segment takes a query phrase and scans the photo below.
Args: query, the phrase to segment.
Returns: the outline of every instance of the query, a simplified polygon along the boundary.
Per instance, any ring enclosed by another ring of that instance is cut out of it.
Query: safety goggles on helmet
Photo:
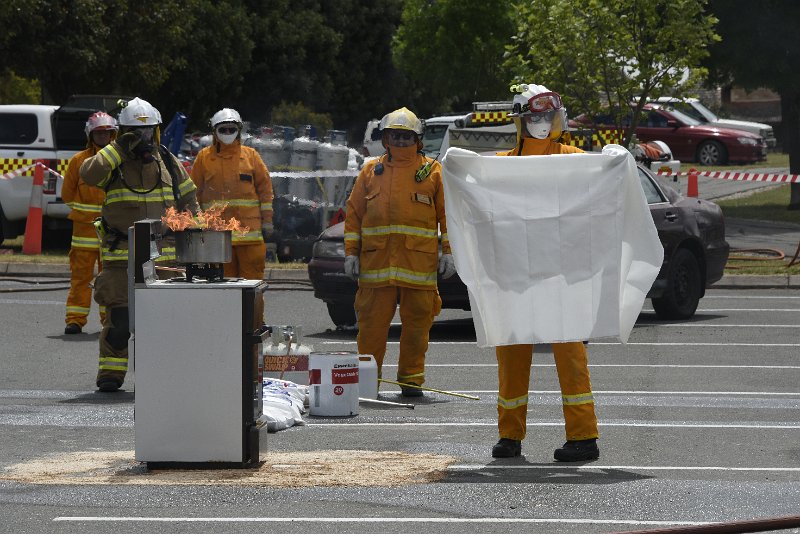
[[[514,113],[518,114],[525,113],[533,113],[561,109],[563,105],[559,94],[555,92],[546,92],[544,93],[540,93],[531,97],[526,104],[515,104]]]
[[[552,122],[556,114],[556,110],[549,110],[543,112],[527,113],[521,116],[523,120],[528,123],[538,123],[543,121],[546,122]]]

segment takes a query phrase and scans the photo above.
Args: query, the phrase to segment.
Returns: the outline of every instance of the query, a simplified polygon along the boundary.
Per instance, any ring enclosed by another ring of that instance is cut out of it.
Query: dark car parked
[[[669,146],[675,158],[685,162],[694,162],[704,165],[723,165],[729,163],[750,163],[767,160],[767,145],[764,139],[750,132],[707,125],[676,109],[665,105],[649,103],[644,106],[643,114],[636,129],[636,135],[640,141],[663,141]],[[578,128],[588,126],[600,128],[614,128],[614,120],[611,114],[607,113],[591,117],[582,114],[570,121],[570,126]],[[621,126],[626,128],[630,123],[630,117],[626,117]]]
[[[725,239],[724,219],[721,209],[712,202],[695,198],[686,198],[669,186],[665,180],[638,166],[640,181],[665,252],[663,264],[656,280],[648,293],[657,316],[662,319],[685,319],[693,316],[706,288],[721,278],[728,258],[729,246]],[[324,301],[334,324],[340,327],[355,325],[356,319],[353,306],[357,285],[344,274],[344,244],[343,240],[344,222],[327,228],[315,243],[308,271],[316,297]],[[439,289],[444,308],[468,310],[470,305],[466,287],[457,275],[447,279],[438,279]]]

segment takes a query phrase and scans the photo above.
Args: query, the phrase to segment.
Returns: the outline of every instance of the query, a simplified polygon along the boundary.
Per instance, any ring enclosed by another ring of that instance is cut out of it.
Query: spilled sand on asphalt
[[[267,453],[263,455],[261,465],[256,468],[242,469],[175,470],[171,469],[149,470],[144,463],[135,460],[133,451],[118,451],[114,452],[86,451],[61,454],[11,465],[0,471],[0,480],[37,484],[64,484],[205,485],[260,486],[280,488],[397,486],[434,482],[444,477],[447,467],[456,461],[455,457],[427,454],[414,454],[396,451],[383,452],[350,450],[329,450],[324,451]]]

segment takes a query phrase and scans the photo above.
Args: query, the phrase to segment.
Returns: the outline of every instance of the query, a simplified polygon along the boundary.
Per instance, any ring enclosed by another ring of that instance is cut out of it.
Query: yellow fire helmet
[[[423,134],[424,128],[423,122],[412,112],[404,106],[385,115],[380,121],[379,128],[381,131],[385,129],[398,129],[411,131],[415,133],[421,138]]]

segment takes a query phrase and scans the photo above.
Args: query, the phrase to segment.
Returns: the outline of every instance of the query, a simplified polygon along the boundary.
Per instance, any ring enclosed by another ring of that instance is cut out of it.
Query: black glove
[[[141,144],[142,138],[142,131],[134,129],[125,133],[118,138],[115,141],[124,155],[131,159],[136,158],[136,149]]]

